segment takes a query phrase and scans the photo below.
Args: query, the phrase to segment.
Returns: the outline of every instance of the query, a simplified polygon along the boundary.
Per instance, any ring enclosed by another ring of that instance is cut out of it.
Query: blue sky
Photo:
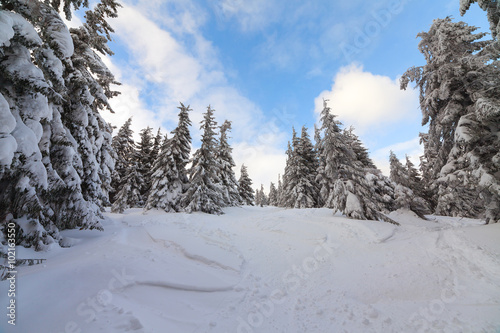
[[[166,132],[176,128],[178,101],[192,105],[193,147],[199,147],[199,120],[209,104],[215,109],[219,125],[226,119],[233,121],[232,144],[238,170],[243,162],[247,165],[255,187],[277,181],[277,175],[284,171],[286,143],[291,137],[292,125],[298,130],[305,124],[311,131],[322,107],[322,98],[328,99],[333,111],[346,126],[353,125],[378,166],[387,173],[389,150],[393,149],[401,159],[408,153],[416,162],[422,149],[418,144],[418,132],[423,131],[418,103],[418,92],[414,90],[399,91],[398,77],[411,66],[423,65],[424,60],[418,50],[417,32],[428,31],[433,19],[451,16],[487,31],[486,15],[475,4],[463,18],[458,13],[459,0],[387,0],[375,1],[219,0],[124,0],[118,18],[110,21],[116,32],[111,47],[116,56],[104,59],[122,84],[118,89],[123,93],[111,103],[116,113],[103,116],[119,128],[131,115],[135,132],[148,125]]]

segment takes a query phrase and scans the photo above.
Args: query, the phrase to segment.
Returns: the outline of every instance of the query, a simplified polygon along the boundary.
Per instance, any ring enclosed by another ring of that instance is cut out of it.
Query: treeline
[[[198,211],[214,214],[222,214],[223,207],[253,204],[254,196],[251,188],[252,182],[244,165],[242,166],[240,179],[237,181],[233,169],[235,165],[232,155],[232,149],[228,142],[231,123],[226,120],[219,128],[214,118],[214,111],[209,105],[201,123],[202,136],[200,148],[190,158],[191,146],[189,108],[180,103],[178,125],[172,132],[173,137],[164,136],[158,131],[154,138],[150,126],[140,132],[140,142],[134,143],[130,117],[113,138],[112,145],[117,156],[111,191],[112,212],[122,213],[128,207],[144,207],[146,211],[155,208],[170,212],[189,212]],[[192,167],[186,169],[190,162]]]

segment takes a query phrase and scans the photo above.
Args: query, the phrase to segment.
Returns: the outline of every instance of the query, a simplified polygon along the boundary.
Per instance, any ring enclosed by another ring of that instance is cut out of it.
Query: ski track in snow
[[[104,232],[86,231],[64,231],[64,235],[75,244],[72,248],[64,249],[54,246],[50,252],[40,254],[18,247],[19,256],[49,259],[42,265],[20,267],[18,275],[18,320],[15,328],[1,322],[0,332],[118,332],[451,332],[500,332],[500,246],[496,245],[500,236],[499,225],[481,226],[478,220],[430,217],[429,221],[420,220],[410,212],[399,211],[390,214],[401,226],[381,222],[348,220],[325,209],[293,210],[274,208],[243,207],[226,209],[226,215],[214,216],[199,213],[170,215],[153,210],[144,215],[140,209],[132,209],[121,215],[108,213]],[[7,283],[1,282],[0,289],[2,297],[7,293]]]

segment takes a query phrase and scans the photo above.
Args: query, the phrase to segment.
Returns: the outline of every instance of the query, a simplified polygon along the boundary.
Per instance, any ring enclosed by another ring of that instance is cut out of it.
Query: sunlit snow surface
[[[39,253],[17,247],[17,258],[47,258],[42,265],[19,267],[17,279],[17,315],[15,328],[8,324],[5,313],[0,323],[0,331],[9,332],[314,332],[499,332],[500,325],[500,224],[485,226],[478,220],[437,217],[424,221],[407,212],[393,212],[390,217],[401,223],[400,227],[381,222],[349,220],[324,209],[287,210],[278,208],[243,207],[226,209],[223,216],[200,214],[168,214],[153,210],[144,215],[141,209],[128,210],[123,215],[106,213],[105,231],[64,231],[65,241],[71,248],[53,247],[49,252]],[[8,283],[0,282],[0,297],[6,314]]]

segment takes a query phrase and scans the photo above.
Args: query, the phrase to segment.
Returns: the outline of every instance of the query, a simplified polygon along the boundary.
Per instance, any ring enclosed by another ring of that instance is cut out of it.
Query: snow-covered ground
[[[16,290],[16,327],[9,325],[4,313],[0,330],[13,332],[270,332],[499,332],[500,325],[500,224],[484,226],[477,220],[435,217],[425,222],[407,212],[392,212],[391,217],[401,223],[400,227],[381,222],[349,220],[324,209],[287,210],[278,208],[243,207],[226,209],[223,216],[200,214],[170,214],[154,211],[144,215],[140,209],[129,210],[122,215],[108,213],[104,231],[67,231],[63,233],[74,245],[70,248],[53,247],[50,252],[40,253],[17,247],[17,258],[47,258],[41,265],[19,267]],[[0,298],[6,313],[8,282],[0,282]]]

